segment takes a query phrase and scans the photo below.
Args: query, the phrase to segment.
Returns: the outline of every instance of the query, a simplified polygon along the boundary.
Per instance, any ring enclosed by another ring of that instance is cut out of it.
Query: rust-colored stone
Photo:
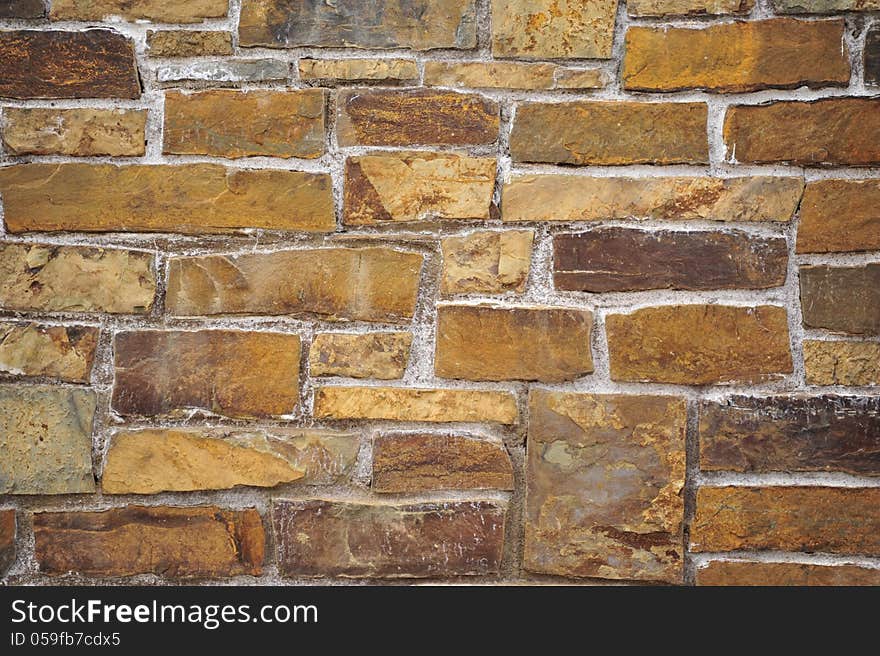
[[[403,377],[409,359],[412,336],[409,332],[387,332],[362,334],[322,333],[315,336],[309,354],[311,376],[341,376],[357,378],[371,378],[383,380],[399,379]]]
[[[21,31],[0,31],[0,97],[20,99],[49,98],[139,98],[141,91],[132,41],[117,32],[109,30],[88,30],[80,32],[52,31]]]
[[[797,586],[803,587],[810,586],[880,586],[880,570],[853,565],[821,565],[781,562],[713,561],[706,566],[696,570],[696,584],[702,586],[758,586],[762,587]]]
[[[142,156],[145,152],[145,131],[147,110],[104,110],[87,108],[77,109],[29,109],[4,108],[3,144],[11,155],[130,156]]]
[[[811,385],[874,386],[880,384],[880,343],[852,341],[827,341],[805,340],[803,344],[805,373],[807,383]]]
[[[684,507],[686,401],[678,397],[598,395],[532,390],[530,396],[524,567],[530,571],[553,575],[681,582],[683,574],[682,534]]]
[[[820,328],[840,333],[880,335],[880,264],[873,263],[862,266],[848,267],[826,266],[804,266],[800,268],[800,291],[804,325],[813,328]]]
[[[880,250],[880,180],[872,179],[862,180],[834,179],[811,182],[806,187],[800,210],[800,220],[797,238],[797,253],[810,253],[850,252]]]
[[[786,309],[775,306],[739,307],[716,305],[682,305],[645,308],[629,314],[612,314],[605,318],[610,355],[611,378],[617,381],[640,382],[660,382],[691,385],[754,383],[781,378],[793,372]]]
[[[41,571],[50,575],[62,575],[70,572],[91,576],[123,577],[141,574],[154,574],[171,578],[206,578],[261,574],[265,555],[266,539],[261,517],[255,509],[227,510],[212,506],[188,507],[159,506],[155,507],[130,506],[99,512],[40,512],[34,514],[35,556]]]
[[[691,549],[696,552],[754,550],[795,551],[874,555],[880,554],[880,515],[877,511],[880,500],[880,488],[837,488],[813,486],[807,487],[702,487],[697,492],[696,515],[691,527]]]
[[[0,510],[0,577],[2,577],[14,562],[16,557],[16,539],[17,535],[16,514],[14,510]]]
[[[513,470],[509,456],[501,442],[483,440],[461,435],[441,434],[387,434],[376,437],[373,441],[372,490],[382,493],[408,493],[463,489],[491,489],[512,490],[514,486]]]
[[[442,294],[478,293],[497,294],[510,291],[523,292],[530,270],[534,232],[529,230],[507,230],[503,231],[481,231],[462,236],[447,237],[441,240],[443,263],[441,290]]]
[[[283,251],[262,254],[224,255],[174,258],[170,260],[166,306],[170,314],[188,316],[227,314],[314,314],[333,320],[377,321],[398,323],[411,319],[414,314],[423,256],[416,253],[399,251],[388,248],[371,247],[357,249],[337,248]]]
[[[510,139],[511,156],[519,162],[554,163],[580,165],[669,164],[700,164],[708,162],[707,107],[704,103],[648,103],[625,101],[579,101],[562,103],[543,103],[529,102],[519,105]]]
[[[90,326],[61,326],[0,322],[0,372],[13,375],[50,377],[69,382],[89,382],[99,335],[99,328]]]
[[[118,333],[115,338],[115,381],[112,404],[115,411],[127,416],[148,416],[186,413],[194,409],[235,417],[266,417],[292,413],[299,400],[300,337],[290,334],[220,330],[193,331],[138,331]]]
[[[187,0],[183,2],[169,0],[51,0],[51,8],[49,16],[51,20],[96,21],[113,16],[119,16],[130,21],[138,21],[143,20],[166,23],[194,23],[213,18],[220,18],[226,16],[228,8],[227,0]]]
[[[283,576],[337,576],[357,578],[415,578],[495,574],[499,572],[504,537],[506,508],[491,501],[472,501],[392,505],[366,504],[317,500],[276,501],[273,506],[273,518],[278,543],[278,564]]]
[[[177,30],[154,31],[150,29],[147,33],[148,56],[153,57],[173,58],[178,57],[211,56],[231,56],[233,51],[231,34],[225,31]]]

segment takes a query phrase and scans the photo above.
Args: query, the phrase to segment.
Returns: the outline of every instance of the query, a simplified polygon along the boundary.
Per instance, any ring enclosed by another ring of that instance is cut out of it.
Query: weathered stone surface
[[[792,486],[788,487],[702,487],[697,491],[696,515],[691,527],[691,550],[698,552],[714,551],[761,550],[817,552],[876,555],[880,552],[880,515],[877,510],[880,499],[880,488],[835,488],[814,486],[806,487]]]
[[[468,380],[537,380],[551,382],[577,379],[593,371],[593,360],[590,348],[590,334],[593,324],[592,312],[570,308],[538,307],[494,307],[487,305],[441,305],[437,310],[437,334],[434,358],[434,371],[440,378],[462,378]]]
[[[148,56],[153,57],[173,58],[178,57],[209,56],[229,56],[233,54],[231,33],[223,31],[208,31],[178,30],[156,31],[151,30],[147,32]]]
[[[754,6],[754,0],[627,0],[627,13],[633,17],[658,16],[711,15],[748,14]]]
[[[283,576],[337,576],[359,578],[415,578],[494,574],[499,571],[504,537],[506,508],[494,502],[481,501],[386,505],[315,500],[277,501],[273,504],[273,518],[278,543],[278,565]]]
[[[535,232],[528,230],[510,230],[505,231],[481,231],[462,236],[447,237],[441,240],[443,263],[441,282],[441,293],[446,294],[477,293],[499,294],[505,292],[523,292],[530,271],[532,246]]]
[[[415,60],[407,59],[384,59],[368,58],[346,59],[305,59],[299,59],[299,79],[311,81],[316,80],[371,81],[394,82],[417,82],[419,78],[418,66]]]
[[[95,490],[91,457],[91,433],[96,404],[95,394],[92,390],[48,386],[44,385],[26,386],[13,384],[0,386],[0,452],[4,453],[0,461],[0,494],[67,494],[90,493]]]
[[[499,135],[499,107],[497,103],[477,95],[427,89],[409,90],[354,90],[340,93],[337,105],[337,138],[340,146],[370,145],[375,146],[402,146],[435,145],[464,146],[494,143]]]
[[[529,402],[530,421],[527,448],[527,486],[524,567],[533,572],[566,576],[681,582],[683,574],[682,533],[684,510],[686,400],[667,396],[627,396],[566,393],[532,389]]]
[[[596,178],[557,174],[545,175],[516,175],[503,186],[502,219],[506,221],[577,221],[622,219],[703,220],[748,222],[761,221],[788,222],[794,215],[804,188],[803,179],[798,177],[766,177],[762,176],[734,178],[684,177],[631,178],[605,177]]]
[[[60,312],[102,312],[118,314],[147,314],[154,303],[156,288],[153,254],[147,252],[89,247],[15,243],[0,243],[0,308],[17,311]],[[4,194],[7,227],[9,227],[9,202]]]
[[[99,512],[40,512],[34,514],[35,555],[41,571],[50,575],[62,575],[69,572],[97,576],[122,577],[148,573],[173,578],[204,578],[261,574],[265,555],[266,539],[261,517],[255,509],[227,510],[212,506],[188,507],[155,507],[130,506]]]
[[[113,16],[118,16],[130,21],[143,20],[167,23],[196,23],[205,19],[225,17],[228,7],[227,0],[189,0],[182,2],[159,0],[51,0],[51,8],[49,16],[52,20],[94,21]]]
[[[492,0],[492,52],[497,57],[516,57],[541,59],[564,58],[611,58],[617,0],[598,0],[594,2],[584,2],[577,0]]]
[[[15,544],[17,531],[16,518],[16,514],[14,510],[0,510],[0,577],[2,577],[14,562],[16,557],[16,548]]]
[[[864,54],[865,69],[864,70],[864,79],[866,84],[876,86],[880,86],[880,27],[876,27],[869,31],[866,37],[866,44]],[[880,11],[880,2],[877,2],[877,7]]]
[[[361,0],[345,0],[330,3],[316,0],[244,0],[238,34],[242,46],[261,46],[282,48],[306,46],[376,48],[410,48],[416,50],[427,50],[437,48],[472,48],[476,46],[476,13],[475,0],[374,0],[366,3]]]
[[[212,90],[195,93],[169,92],[165,97],[163,152],[170,154],[195,154],[234,158],[255,156],[317,158],[325,152],[325,91],[318,89],[284,91],[252,90],[243,92],[231,90]]]
[[[574,90],[583,89],[596,89],[605,88],[611,81],[610,77],[606,72],[600,69],[557,68],[555,74],[555,81],[554,88]]]
[[[803,344],[805,370],[807,384],[814,385],[872,386],[880,384],[880,343],[872,342],[842,341],[825,341],[805,340]]]
[[[112,30],[90,30],[79,32],[53,31],[0,31],[0,97],[21,99],[46,98],[139,98],[141,91],[132,41]]]
[[[513,470],[509,455],[501,442],[483,440],[461,435],[443,434],[394,434],[377,436],[373,441],[372,490],[382,493],[410,493],[440,490],[473,489],[491,489],[512,490],[514,486]]]
[[[800,291],[804,325],[813,328],[820,328],[840,333],[880,335],[880,264],[871,263],[864,266],[849,267],[821,266],[804,266],[800,268]]]
[[[46,8],[43,0],[5,0],[0,6],[0,18],[42,18],[46,12]]]
[[[425,63],[425,85],[430,86],[477,88],[531,89],[552,89],[554,85],[554,74],[557,68],[554,64],[511,62],[451,62],[435,61]]]
[[[88,382],[94,359],[100,328],[88,326],[52,326],[48,325],[0,322],[0,372],[14,375],[51,377],[70,382]]]
[[[651,27],[632,27],[627,30],[622,72],[623,86],[627,89],[645,91],[673,91],[697,89],[729,93],[746,92],[769,88],[847,86],[850,79],[850,64],[848,52],[843,42],[844,24],[843,19],[828,21],[803,21],[787,18],[719,24],[701,28]]]
[[[498,391],[451,389],[435,388],[431,389],[384,387],[322,387],[315,390],[314,417],[324,419],[370,419],[404,421],[445,422],[494,422],[511,425],[517,421],[518,413],[515,396],[507,392]]]
[[[291,414],[299,399],[300,337],[292,334],[222,330],[192,331],[136,331],[119,333],[114,337],[115,381],[112,404],[115,411],[126,416],[184,415],[194,409],[235,417],[262,417]]]
[[[757,237],[741,232],[705,232],[647,231],[623,228],[602,228],[579,234],[561,234],[554,237],[554,283],[556,288],[569,291],[614,292],[662,289],[704,290],[745,288],[758,289],[784,285],[787,273],[787,245],[785,239]]]
[[[353,471],[359,446],[357,434],[328,431],[276,428],[256,429],[245,430],[199,429],[154,429],[118,432],[112,439],[102,477],[102,489],[105,494],[152,494],[171,491],[185,492],[203,490],[229,489],[238,486],[270,487],[296,481],[302,484],[317,485],[343,482]]]
[[[700,409],[699,433],[701,469],[709,471],[770,472],[785,471],[832,471],[866,475],[880,475],[880,397],[820,396],[816,397],[780,396],[765,398],[736,396],[721,402],[702,401]]]
[[[617,381],[642,382],[660,382],[691,385],[754,383],[781,378],[793,372],[786,309],[775,306],[741,307],[717,305],[681,305],[645,308],[629,314],[612,314],[605,319],[610,355],[611,378]]]
[[[333,320],[400,322],[408,320],[414,315],[423,256],[417,253],[397,251],[389,248],[369,247],[356,249],[338,248],[280,251],[274,253],[172,258],[170,262],[166,306],[170,314],[190,316],[224,314],[314,314]]]
[[[578,101],[562,103],[543,103],[529,102],[519,105],[510,140],[511,155],[515,161],[583,165],[661,164],[696,164],[708,162],[707,107],[704,103],[648,103],[624,101]]]
[[[223,233],[245,228],[316,231],[334,231],[335,225],[331,178],[326,174],[281,170],[234,169],[214,164],[152,165],[123,166],[76,163],[53,164],[33,163],[0,168],[0,192],[3,196],[6,226],[10,232],[38,231],[137,232]]]
[[[251,82],[286,81],[290,75],[289,63],[273,59],[233,59],[227,58],[222,60],[216,59],[163,65],[156,68],[156,80],[161,83],[192,82],[205,82],[220,86]]]
[[[794,101],[781,101],[755,106],[733,106],[727,110],[723,131],[729,157],[743,163],[763,163],[786,162],[803,166],[844,165],[864,166],[880,164],[880,98],[830,98],[810,102]]]
[[[494,157],[470,157],[453,154],[425,152],[401,152],[351,157],[346,162],[344,210],[343,222],[348,225],[371,225],[435,220],[489,220],[497,165]]]
[[[827,14],[854,11],[880,11],[880,1],[876,0],[773,0],[774,9],[779,13]]]
[[[802,586],[880,586],[880,570],[852,565],[837,565],[833,566],[780,562],[714,561],[696,571],[696,584],[703,586]]]
[[[811,182],[806,187],[800,210],[800,219],[797,238],[797,253],[855,252],[859,251],[880,250],[880,180],[873,179],[864,180],[830,179]]]
[[[147,110],[103,110],[87,108],[77,109],[26,109],[4,108],[3,143],[10,155],[133,156],[142,156],[145,151],[145,130]]]
[[[310,371],[311,376],[340,376],[358,378],[372,378],[384,380],[399,379],[403,377],[409,358],[412,335],[407,332],[387,332],[362,334],[322,333],[315,336],[309,353]]]

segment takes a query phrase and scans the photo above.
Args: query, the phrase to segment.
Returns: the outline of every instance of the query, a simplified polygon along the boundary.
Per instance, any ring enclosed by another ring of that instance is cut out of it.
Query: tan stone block
[[[233,52],[231,34],[225,31],[213,31],[173,30],[157,31],[149,30],[147,34],[148,56],[166,58],[204,56],[231,56]]]
[[[299,60],[299,73],[300,79],[309,81],[320,80],[355,82],[379,81],[388,82],[417,82],[419,78],[419,70],[415,60],[407,59],[363,58],[347,59],[309,59],[305,58]]]
[[[676,16],[746,14],[750,12],[754,6],[756,0],[627,0],[627,12],[629,16],[639,17],[652,16]]]
[[[118,16],[130,21],[144,20],[167,23],[195,23],[207,19],[224,17],[227,13],[228,7],[227,0],[187,0],[183,2],[172,0],[52,0],[49,16],[50,20],[95,21],[110,17]]]
[[[524,289],[530,270],[534,232],[529,230],[511,230],[502,232],[492,231],[475,232],[464,236],[447,237],[441,240],[443,263],[441,282],[441,293],[446,294],[479,293],[497,294],[510,291],[521,293]]]
[[[4,322],[0,322],[0,372],[14,375],[51,377],[70,382],[89,382],[99,335],[99,328],[88,326],[61,326]]]
[[[554,74],[557,67],[553,64],[510,62],[453,62],[434,61],[425,63],[425,86],[463,88],[538,89],[550,89],[554,87]]]
[[[339,376],[359,378],[371,378],[383,380],[399,379],[403,377],[409,358],[412,335],[407,332],[390,332],[360,334],[322,333],[315,336],[309,354],[311,376]]]
[[[803,344],[805,370],[807,384],[814,385],[874,386],[880,384],[880,343],[874,342],[842,341],[827,341],[805,340]]]
[[[807,185],[800,208],[800,219],[797,238],[797,253],[854,252],[880,250],[880,180],[872,179],[860,180],[838,179],[812,181]]]
[[[3,114],[3,143],[10,155],[133,156],[142,156],[145,152],[147,110],[103,110],[87,108],[77,109],[27,109],[5,108]]]

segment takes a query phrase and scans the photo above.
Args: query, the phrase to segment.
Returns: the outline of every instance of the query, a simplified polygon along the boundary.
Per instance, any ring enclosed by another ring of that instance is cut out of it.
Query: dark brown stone
[[[696,571],[696,584],[700,586],[831,586],[880,586],[880,570],[852,565],[835,565],[831,566],[781,562],[714,561]]]
[[[489,144],[497,140],[499,128],[499,107],[497,103],[477,95],[420,89],[416,90],[357,90],[341,93],[338,102],[338,140],[340,146],[368,145],[381,146],[449,145],[454,146]]]
[[[24,99],[41,98],[139,98],[141,91],[132,41],[117,32],[109,30],[88,30],[81,32],[49,31],[12,31],[0,32],[0,97]]]
[[[45,16],[46,8],[43,0],[3,0],[0,4],[0,18],[41,18]]]
[[[659,289],[704,290],[745,288],[756,289],[780,286],[786,281],[787,247],[784,239],[755,237],[742,232],[708,232],[646,231],[623,228],[603,228],[580,234],[564,234],[554,237],[554,279],[557,290],[601,292]]]
[[[278,543],[278,566],[283,576],[329,576],[385,578],[434,577],[495,574],[499,571],[504,536],[505,508],[490,501],[425,503],[413,505],[380,505],[314,500],[276,501],[273,507],[275,532]]]
[[[880,335],[880,264],[874,263],[856,267],[806,266],[800,268],[800,286],[804,325],[813,328],[820,328],[841,333]]]
[[[880,26],[876,26],[867,34],[864,56],[865,67],[864,76],[865,83],[869,85],[880,86]]]
[[[15,560],[16,554],[15,542],[16,538],[16,515],[14,510],[0,510],[0,577],[3,576]]]
[[[204,578],[260,574],[265,553],[265,534],[260,514],[255,509],[227,510],[215,507],[152,507],[130,506],[99,512],[58,512],[38,513],[34,514],[35,556],[42,572],[52,575],[61,575],[69,572],[97,576],[127,576],[149,573],[175,578],[199,577]]]
[[[786,396],[763,398],[736,396],[721,402],[705,401],[701,403],[699,426],[700,464],[703,471],[728,470],[743,472],[830,471],[867,475],[880,475],[880,397],[819,396],[810,398]]]

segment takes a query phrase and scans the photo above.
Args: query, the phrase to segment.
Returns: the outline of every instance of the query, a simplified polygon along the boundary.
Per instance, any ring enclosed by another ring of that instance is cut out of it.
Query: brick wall
[[[247,584],[416,577],[477,581],[658,581],[672,583],[880,583],[880,120],[880,4],[875,0],[390,0],[321,2],[314,0],[1,0],[0,5],[0,110],[2,114],[0,288],[0,575],[9,583],[107,581],[153,583],[215,579]]]

